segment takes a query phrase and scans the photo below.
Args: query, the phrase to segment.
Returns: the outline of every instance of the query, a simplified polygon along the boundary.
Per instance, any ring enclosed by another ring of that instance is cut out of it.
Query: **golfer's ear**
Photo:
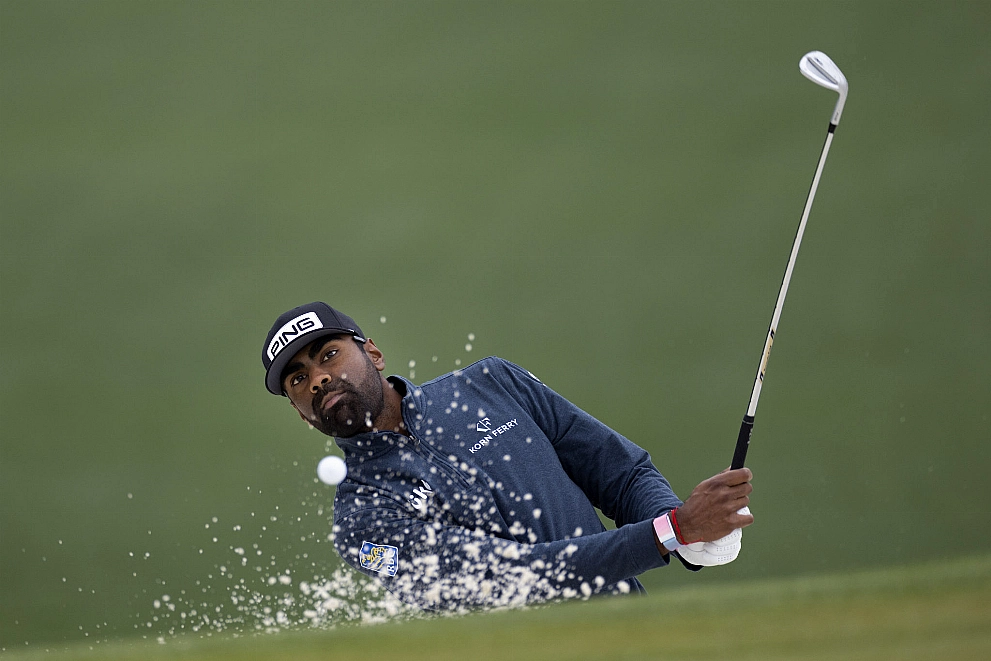
[[[385,369],[385,360],[384,355],[369,337],[363,345],[364,350],[371,360],[376,369],[381,372]]]
[[[310,420],[305,417],[304,415],[292,401],[290,400],[291,405],[303,421],[308,425],[309,429],[313,429],[314,427]]]

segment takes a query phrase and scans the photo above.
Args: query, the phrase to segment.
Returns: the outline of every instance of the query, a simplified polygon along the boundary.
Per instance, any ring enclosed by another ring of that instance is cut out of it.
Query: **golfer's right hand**
[[[702,541],[709,542],[722,539],[737,529],[741,529],[752,524],[754,519],[748,510],[741,512],[749,503],[749,496],[753,489],[751,484],[752,473],[747,467],[735,470],[726,470],[700,483],[681,507],[677,509],[677,521],[684,541],[690,543]]]

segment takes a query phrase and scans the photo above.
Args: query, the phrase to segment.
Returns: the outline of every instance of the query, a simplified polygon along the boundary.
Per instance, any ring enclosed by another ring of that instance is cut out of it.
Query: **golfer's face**
[[[361,345],[349,336],[338,335],[316,340],[295,354],[284,372],[283,386],[292,403],[313,426],[328,435],[345,438],[370,429],[384,407],[382,380],[378,369]]]

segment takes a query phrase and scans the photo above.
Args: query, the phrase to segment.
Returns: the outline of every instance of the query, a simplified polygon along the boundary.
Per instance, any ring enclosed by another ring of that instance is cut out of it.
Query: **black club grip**
[[[754,416],[745,415],[742,422],[737,441],[731,466],[731,469],[735,470],[744,467],[747,453],[754,424]]]

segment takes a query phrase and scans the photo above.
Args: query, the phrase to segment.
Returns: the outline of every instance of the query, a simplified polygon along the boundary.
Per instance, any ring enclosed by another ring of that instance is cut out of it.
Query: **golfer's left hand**
[[[706,542],[698,542],[680,547],[676,552],[686,561],[694,565],[703,566],[715,566],[728,564],[737,558],[742,547],[742,527],[734,530],[728,535],[717,540]],[[744,507],[737,513],[741,515],[750,516],[749,507]]]
[[[746,508],[749,504],[749,496],[753,489],[751,484],[752,473],[747,467],[735,470],[726,470],[700,483],[677,511],[677,518],[680,528],[681,539],[690,543],[715,541],[724,538],[734,530],[751,525],[754,519]]]

